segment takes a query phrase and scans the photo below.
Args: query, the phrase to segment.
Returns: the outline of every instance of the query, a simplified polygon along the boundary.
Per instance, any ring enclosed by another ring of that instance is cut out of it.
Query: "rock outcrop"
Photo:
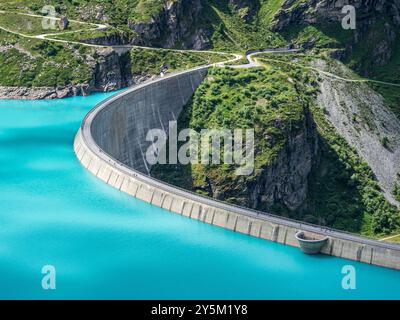
[[[288,137],[286,144],[277,157],[267,168],[263,169],[254,185],[246,186],[249,192],[251,201],[247,205],[256,209],[269,210],[272,205],[280,204],[292,211],[296,210],[302,206],[306,200],[308,195],[308,181],[311,171],[317,160],[318,144],[318,137],[316,132],[314,123],[306,110],[306,115],[303,122],[303,126],[301,130],[296,132],[292,132]]]
[[[126,44],[131,42],[132,38],[128,35],[125,33],[120,32],[117,32],[108,34],[99,37],[83,39],[81,41],[85,43],[96,45],[109,46],[114,46]]]
[[[71,96],[85,96],[91,93],[90,88],[88,84],[81,84],[77,85],[73,85],[54,87],[18,87],[0,86],[0,98],[3,99],[35,100],[42,99],[54,99],[63,98]]]
[[[83,83],[79,84],[53,87],[20,87],[0,86],[0,98],[5,99],[52,99],[63,98],[71,96],[85,96],[95,92],[107,92],[112,91],[126,87],[134,83],[138,83],[147,79],[145,78],[132,76],[130,70],[130,64],[129,53],[118,53],[114,50],[110,48],[96,50],[96,58],[89,56],[85,62],[92,68],[92,80],[88,83]]]
[[[313,167],[318,160],[318,137],[312,117],[307,110],[304,110],[305,115],[302,125],[300,129],[285,133],[287,136],[286,143],[274,159],[267,165],[255,171],[256,177],[249,179],[243,178],[231,185],[224,184],[219,184],[211,177],[208,178],[209,187],[204,190],[209,193],[212,197],[225,201],[230,201],[240,205],[259,210],[269,212],[277,205],[290,210],[294,211],[304,206],[308,196],[309,187],[308,186],[309,176]]]
[[[272,27],[273,31],[279,31],[290,25],[305,23],[313,24],[320,23],[335,23],[340,22],[345,15],[342,12],[342,8],[346,5],[354,5],[357,15],[357,21],[361,23],[371,23],[375,16],[384,14],[390,16],[392,21],[395,25],[399,25],[400,21],[400,0],[391,1],[381,0],[362,0],[358,1],[338,0],[334,1],[330,0],[311,0],[299,2],[295,0],[286,0],[274,18],[274,23]]]
[[[311,0],[299,2],[294,0],[286,0],[274,17],[274,22],[271,28],[274,31],[281,31],[290,26],[306,24],[317,25],[337,24],[340,25],[342,20],[346,14],[342,13],[343,6],[350,4],[354,6],[356,10],[356,18],[357,22],[352,42],[347,44],[346,50],[348,55],[352,53],[354,45],[358,43],[361,39],[368,43],[374,43],[371,54],[372,58],[370,67],[381,66],[386,64],[393,56],[393,48],[395,44],[397,31],[400,24],[400,0],[389,1],[383,0],[364,0],[358,1],[338,0],[334,1],[326,0]],[[383,32],[380,33],[378,25],[383,21],[383,17],[390,18],[385,23]],[[369,70],[360,70],[367,76]],[[354,67],[359,69],[359,65]],[[313,46],[312,43],[307,46]]]
[[[124,59],[124,53],[120,57],[116,51],[110,48],[105,48],[97,51],[98,55],[97,59],[92,62],[93,76],[90,86],[95,91],[99,91],[106,92],[116,90],[126,86],[129,84],[130,73],[129,72],[129,59]]]
[[[181,0],[174,1],[166,1],[162,7],[161,11],[157,14],[151,17],[150,21],[138,22],[128,20],[128,27],[134,31],[138,35],[133,39],[132,44],[140,45],[155,46],[170,48],[180,45],[184,48],[205,49],[210,47],[210,43],[207,30],[197,25],[202,12],[202,0],[187,1]]]
[[[247,22],[251,20],[256,12],[259,4],[258,1],[250,0],[229,0],[229,3],[234,6],[236,10],[237,10],[239,15],[243,20]]]
[[[63,16],[62,16],[59,21],[58,24],[60,30],[62,31],[67,29],[69,25],[69,21],[67,17]]]

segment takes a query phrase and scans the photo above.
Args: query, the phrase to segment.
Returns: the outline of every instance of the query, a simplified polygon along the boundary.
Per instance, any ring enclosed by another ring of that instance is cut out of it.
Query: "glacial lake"
[[[73,153],[73,141],[82,119],[91,108],[111,94],[98,94],[88,97],[76,97],[53,101],[28,101],[0,100],[0,299],[233,299],[400,299],[400,272],[328,256],[308,256],[301,253],[298,249],[236,233],[176,215],[133,198],[116,190],[94,177],[83,168]],[[42,289],[42,268],[46,265],[53,265],[56,271],[56,290]],[[355,266],[356,273],[356,290],[342,289],[342,268],[347,265]]]

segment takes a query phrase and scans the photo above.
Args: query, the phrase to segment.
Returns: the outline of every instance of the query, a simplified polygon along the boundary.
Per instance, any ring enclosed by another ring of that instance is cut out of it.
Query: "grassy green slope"
[[[309,205],[305,213],[297,213],[293,217],[308,220],[306,221],[332,226],[336,228],[359,233],[373,237],[392,233],[400,228],[400,212],[386,201],[371,169],[358,155],[357,151],[351,147],[347,143],[326,119],[324,113],[324,109],[319,107],[313,102],[311,110],[320,135],[320,162],[314,169],[310,178]],[[313,56],[295,56],[290,55],[274,56],[263,54],[258,58],[263,61],[263,56],[267,58],[264,62],[268,65],[275,65],[288,72],[296,80],[299,92],[309,92],[303,98],[310,98],[310,87],[316,94],[318,89],[309,85],[309,80],[314,72],[301,66],[306,66],[313,60]],[[268,60],[271,58],[285,62],[281,63]],[[294,58],[299,62],[296,64],[290,63]],[[330,59],[319,56],[324,59],[329,63]],[[365,121],[369,120],[359,115]]]
[[[206,177],[212,179],[215,186],[214,192],[223,194],[226,201],[241,204],[248,200],[242,190],[237,187],[248,181],[254,181],[260,173],[258,169],[262,168],[274,160],[279,152],[285,144],[289,132],[298,130],[304,119],[303,105],[297,101],[297,96],[293,86],[286,75],[277,69],[240,71],[225,69],[212,69],[209,73],[206,81],[202,83],[196,91],[192,100],[181,114],[179,122],[180,128],[191,128],[199,132],[202,128],[217,129],[255,128],[255,141],[259,141],[255,153],[255,172],[250,176],[235,176],[236,165],[190,165],[186,166],[162,165],[154,167],[153,174],[172,183],[194,190],[211,196]],[[270,137],[270,143],[265,137]],[[185,172],[184,176],[180,172]]]
[[[348,56],[344,62],[353,69],[362,74],[364,74],[373,79],[387,82],[400,84],[400,32],[396,32],[396,40],[393,45],[391,45],[389,49],[384,49],[391,51],[391,57],[384,65],[376,65],[374,58],[371,54],[376,46],[384,41],[386,36],[384,25],[387,20],[383,18],[382,20],[377,22],[377,27],[372,30],[367,34],[355,45],[353,50]],[[388,104],[392,109],[396,115],[400,118],[400,87],[375,84],[370,85],[385,98]],[[383,52],[385,55],[387,52]]]
[[[399,212],[386,201],[369,167],[325,119],[324,110],[316,106],[314,98],[316,91],[315,78],[311,71],[267,61],[268,69],[247,71],[213,70],[205,81],[197,90],[192,101],[186,107],[179,120],[179,129],[190,128],[197,130],[204,128],[245,128],[254,126],[256,131],[256,173],[248,177],[238,177],[233,174],[234,167],[225,165],[216,166],[195,164],[191,165],[158,165],[152,168],[152,175],[158,178],[205,195],[217,194],[226,201],[243,205],[249,202],[244,186],[248,183],[257,181],[257,172],[269,165],[284,146],[289,132],[296,129],[304,118],[304,107],[308,105],[317,127],[319,138],[319,148],[318,161],[310,175],[308,196],[305,206],[295,211],[291,211],[280,205],[273,206],[272,211],[277,214],[373,237],[377,237],[399,231],[400,225]],[[283,120],[283,125],[277,129],[273,124],[278,119]],[[271,137],[272,145],[266,141],[265,136]]]
[[[0,26],[14,32],[19,33],[26,35],[37,35],[47,33],[56,33],[61,31],[56,20],[54,25],[55,29],[43,29],[41,17],[35,17],[13,13],[7,13],[0,13]],[[62,32],[67,32],[90,28],[91,27],[87,25],[74,22],[70,22],[68,28]]]
[[[118,26],[125,26],[128,20],[136,22],[145,22],[151,19],[152,16],[160,11],[165,0],[77,0],[18,0],[14,1],[10,0],[4,0],[0,5],[0,9],[10,11],[14,10],[29,11],[36,13],[40,13],[42,9],[45,5],[53,5],[58,13],[66,15],[72,18],[80,18],[81,12],[86,12],[86,15],[89,20],[95,21],[98,11],[99,6],[103,7],[105,15],[111,25]]]
[[[93,50],[78,45],[70,46],[40,40],[28,39],[4,32],[0,30],[0,47],[16,46],[17,49],[12,47],[8,49],[1,50],[0,55],[0,85],[7,86],[23,86],[30,87],[53,86],[72,84],[85,83],[89,82],[92,76],[90,68],[84,61],[87,54],[93,54]]]
[[[192,68],[197,66],[210,64],[234,58],[230,55],[217,54],[206,52],[186,52],[163,49],[160,50],[132,49],[130,53],[131,61],[131,68],[132,74],[159,75],[161,66],[166,65],[168,69],[168,72],[173,72]]]
[[[270,31],[269,28],[273,15],[278,9],[282,0],[262,1],[261,6],[254,16],[249,22],[245,22],[240,16],[240,11],[230,5],[228,0],[210,0],[205,3],[204,12],[202,19],[204,25],[212,28],[212,44],[214,48],[229,51],[241,51],[249,49],[255,49],[280,46],[285,43],[283,38],[279,35]]]
[[[87,84],[93,79],[93,71],[87,62],[89,57],[97,59],[96,49],[77,44],[71,45],[22,37],[0,30],[0,53],[0,86],[45,87],[51,87],[80,84]],[[233,57],[229,55],[223,55],[205,52],[177,52],[169,50],[132,49],[130,55],[131,75],[158,75],[163,64],[168,65],[168,72],[172,72],[206,64],[220,62]]]

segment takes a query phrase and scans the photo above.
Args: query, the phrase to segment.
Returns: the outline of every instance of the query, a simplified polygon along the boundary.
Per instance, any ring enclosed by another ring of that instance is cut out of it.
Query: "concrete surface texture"
[[[111,107],[103,108],[92,121],[91,128],[91,133],[98,146],[114,158],[127,165],[143,173],[149,174],[150,166],[145,158],[146,151],[150,146],[152,142],[146,141],[146,136],[150,129],[160,129],[168,133],[169,122],[178,119],[180,113],[183,107],[189,100],[198,86],[203,81],[208,69],[200,69],[189,73],[184,73],[179,76],[169,77],[156,81],[151,85],[140,86],[135,90],[122,95],[117,99],[112,102]]]
[[[200,67],[145,83],[122,92],[101,103],[89,112],[85,118],[75,138],[74,147],[75,152],[82,165],[97,177],[114,187],[139,199],[172,212],[234,231],[292,246],[299,247],[299,243],[295,236],[298,231],[305,231],[328,237],[328,241],[322,249],[321,253],[400,270],[400,246],[373,240],[338,231],[283,218],[266,213],[243,208],[198,195],[154,179],[148,175],[149,168],[142,154],[146,149],[145,138],[147,130],[157,128],[164,129],[168,128],[168,122],[177,119],[181,110],[206,75],[208,67]]]
[[[317,254],[319,254],[324,246],[326,245],[328,241],[328,237],[324,236],[325,237],[321,237],[318,235],[306,233],[302,231],[298,231],[295,236],[299,243],[300,247],[300,248],[304,253],[312,255]]]

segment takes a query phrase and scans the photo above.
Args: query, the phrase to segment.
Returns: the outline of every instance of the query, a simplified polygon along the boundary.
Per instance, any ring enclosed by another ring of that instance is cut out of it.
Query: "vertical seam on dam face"
[[[202,67],[157,79],[129,89],[108,99],[91,110],[83,121],[74,141],[74,150],[79,160],[85,168],[100,179],[117,189],[139,199],[174,213],[227,229],[260,238],[292,246],[300,247],[294,235],[299,231],[307,231],[329,237],[328,244],[322,249],[322,253],[343,258],[400,270],[400,246],[376,241],[336,230],[324,228],[225,203],[195,194],[152,178],[148,174],[149,170],[144,155],[150,143],[145,140],[148,129],[169,129],[169,122],[174,121],[191,98],[195,90],[206,77],[208,67]]]

